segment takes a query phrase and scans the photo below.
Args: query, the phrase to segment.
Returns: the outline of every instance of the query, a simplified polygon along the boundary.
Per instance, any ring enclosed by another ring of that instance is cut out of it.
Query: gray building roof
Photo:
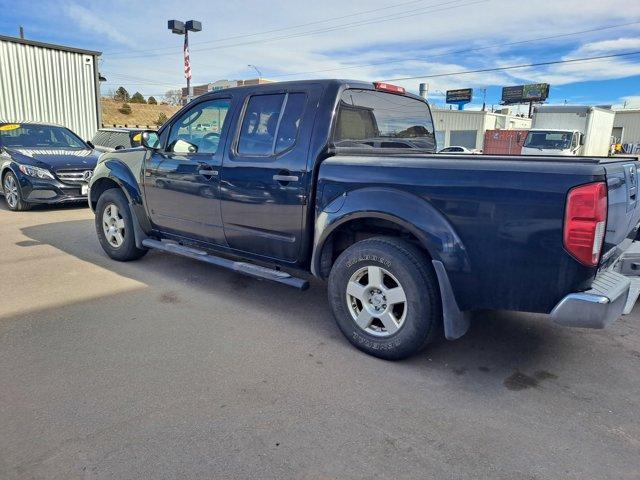
[[[71,52],[95,56],[100,56],[102,52],[60,45],[36,41],[26,39],[22,39],[17,37],[6,36],[0,35],[0,41],[4,41],[50,49],[54,50]]]

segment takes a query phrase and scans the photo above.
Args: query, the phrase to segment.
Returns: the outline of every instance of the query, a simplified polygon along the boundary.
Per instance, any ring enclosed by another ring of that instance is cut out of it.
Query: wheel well
[[[332,232],[323,245],[320,255],[320,277],[327,278],[334,262],[342,252],[355,243],[368,238],[379,236],[395,237],[403,239],[413,244],[423,251],[430,258],[429,253],[417,237],[410,230],[399,224],[389,220],[378,218],[362,218],[349,221],[339,226]]]
[[[120,188],[120,186],[113,180],[109,178],[101,178],[94,183],[91,188],[90,192],[91,198],[90,198],[92,210],[95,211],[99,197],[103,194],[106,190],[114,188]]]

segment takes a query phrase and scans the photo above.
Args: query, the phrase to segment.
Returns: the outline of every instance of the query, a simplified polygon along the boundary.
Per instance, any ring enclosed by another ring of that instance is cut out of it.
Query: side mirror
[[[582,133],[578,133],[579,137],[579,143],[582,147],[585,143],[585,139],[583,134]]]
[[[197,153],[198,149],[196,145],[182,139],[178,139],[173,144],[172,142],[171,151],[175,153],[179,153],[192,154]]]
[[[159,137],[157,133],[152,131],[146,131],[141,133],[140,140],[142,146],[147,149],[156,150],[160,148],[160,144]]]

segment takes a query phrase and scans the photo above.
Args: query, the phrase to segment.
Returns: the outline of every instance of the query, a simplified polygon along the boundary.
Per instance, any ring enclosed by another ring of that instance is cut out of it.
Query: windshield
[[[527,136],[524,146],[529,148],[548,149],[562,150],[570,148],[572,137],[572,132],[530,131]]]
[[[377,91],[367,90],[348,89],[343,92],[339,106],[334,135],[334,145],[340,147],[409,149],[435,152],[435,138],[432,118],[428,107],[426,103],[415,98]]]
[[[0,146],[24,148],[53,148],[84,149],[88,148],[84,142],[76,135],[65,127],[31,124],[5,124],[0,126]]]

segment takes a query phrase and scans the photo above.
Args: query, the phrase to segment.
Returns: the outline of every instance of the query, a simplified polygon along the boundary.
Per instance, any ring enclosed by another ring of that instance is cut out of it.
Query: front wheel
[[[410,243],[393,237],[376,237],[356,243],[343,252],[333,265],[329,279],[329,298],[336,322],[343,333],[351,343],[362,351],[381,358],[392,360],[405,358],[417,352],[434,338],[442,323],[441,304],[437,279],[427,256],[419,249]]]
[[[17,178],[13,172],[9,171],[4,175],[3,182],[3,192],[6,204],[11,211],[24,211],[30,209],[31,205],[24,201],[22,195]]]
[[[105,191],[98,199],[95,216],[95,225],[98,238],[103,249],[112,259],[120,261],[128,261],[138,259],[147,253],[147,249],[140,249],[136,247],[133,223],[133,219],[127,199],[121,189],[114,188]]]

